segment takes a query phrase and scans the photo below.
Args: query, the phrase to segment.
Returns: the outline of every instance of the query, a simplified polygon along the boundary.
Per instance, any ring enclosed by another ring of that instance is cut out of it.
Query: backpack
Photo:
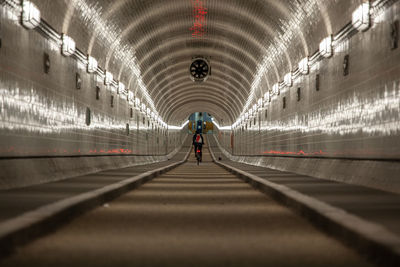
[[[197,134],[196,137],[195,142],[198,143],[202,143],[201,140],[202,138],[200,134]]]

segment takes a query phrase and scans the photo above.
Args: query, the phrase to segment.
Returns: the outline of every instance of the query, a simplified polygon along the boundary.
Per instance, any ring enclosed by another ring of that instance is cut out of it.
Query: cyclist
[[[193,139],[193,144],[195,153],[195,157],[197,153],[199,153],[200,159],[199,161],[201,162],[202,156],[202,147],[204,143],[204,141],[203,137],[201,133],[201,131],[196,131],[196,134],[194,134]]]

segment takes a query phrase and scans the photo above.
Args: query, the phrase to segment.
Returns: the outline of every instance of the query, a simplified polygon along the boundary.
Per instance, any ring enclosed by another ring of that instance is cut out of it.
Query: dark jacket
[[[196,139],[197,134],[194,134],[193,139],[193,143],[191,144],[196,145],[200,144],[203,145],[204,143],[204,139],[201,133],[200,135],[199,133],[200,137],[200,142],[198,142],[197,144]]]

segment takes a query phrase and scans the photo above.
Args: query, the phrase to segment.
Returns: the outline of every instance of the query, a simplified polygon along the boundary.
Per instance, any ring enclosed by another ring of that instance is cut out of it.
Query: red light
[[[206,20],[207,8],[204,7],[204,2],[201,0],[192,0],[193,10],[193,17],[194,19],[193,26],[189,28],[192,33],[192,37],[201,37],[205,34],[206,30]]]
[[[305,152],[302,150],[295,152],[297,151],[280,151],[270,150],[268,151],[264,151],[263,154],[283,155],[301,155],[305,156],[310,155],[325,155],[329,153],[325,152],[324,152],[321,150],[313,152]]]

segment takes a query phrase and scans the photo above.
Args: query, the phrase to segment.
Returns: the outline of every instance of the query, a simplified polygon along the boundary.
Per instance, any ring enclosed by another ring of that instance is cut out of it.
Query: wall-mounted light
[[[140,110],[141,102],[139,98],[135,97],[135,108],[138,110]]]
[[[125,85],[123,83],[119,82],[118,85],[118,94],[124,94],[125,90]]]
[[[111,84],[113,80],[113,76],[110,72],[106,71],[105,70],[105,74],[104,83],[105,85],[109,85]]]
[[[109,87],[110,91],[113,93],[117,93],[118,89],[117,91],[117,87],[113,86],[115,85],[111,83]]]
[[[364,31],[370,27],[370,2],[366,2],[362,4],[352,13],[352,23],[353,27],[360,31]]]
[[[292,73],[290,72],[288,73],[284,76],[284,83],[287,87],[291,87],[292,85]]]
[[[253,116],[255,114],[258,109],[258,108],[257,104],[254,104],[252,108],[253,110]]]
[[[266,102],[270,102],[270,93],[268,90],[264,95],[264,101]]]
[[[39,25],[40,21],[40,12],[36,5],[29,1],[24,0],[22,4],[22,12],[21,21],[23,26],[29,29],[33,29]]]
[[[129,90],[127,89],[125,89],[119,92],[119,94],[120,98],[124,100],[129,100],[128,97]]]
[[[144,112],[146,111],[146,106],[143,102],[141,105],[141,111]]]
[[[263,98],[261,98],[257,101],[258,109],[259,110],[261,110],[263,106]]]
[[[310,58],[306,57],[304,58],[299,62],[298,67],[300,73],[304,75],[308,74],[309,72],[309,64],[308,66],[309,59]]]
[[[64,34],[62,36],[62,46],[61,51],[64,56],[70,56],[75,53],[76,45],[74,40],[70,37]]]
[[[96,70],[97,72],[98,64],[97,60],[93,57],[88,55],[87,60],[88,64],[87,62],[87,72],[90,73],[94,73]]]
[[[134,104],[135,98],[134,99],[134,94],[131,90],[130,92],[129,90],[128,95],[127,97],[130,104]]]
[[[277,83],[275,83],[272,88],[272,91],[273,95],[279,95],[279,84]]]
[[[322,40],[319,46],[319,51],[321,55],[322,56],[326,58],[331,57],[333,53],[332,44],[332,36],[330,35]]]
[[[151,113],[150,108],[147,108],[146,110],[146,114],[149,115],[150,115],[150,111]]]

